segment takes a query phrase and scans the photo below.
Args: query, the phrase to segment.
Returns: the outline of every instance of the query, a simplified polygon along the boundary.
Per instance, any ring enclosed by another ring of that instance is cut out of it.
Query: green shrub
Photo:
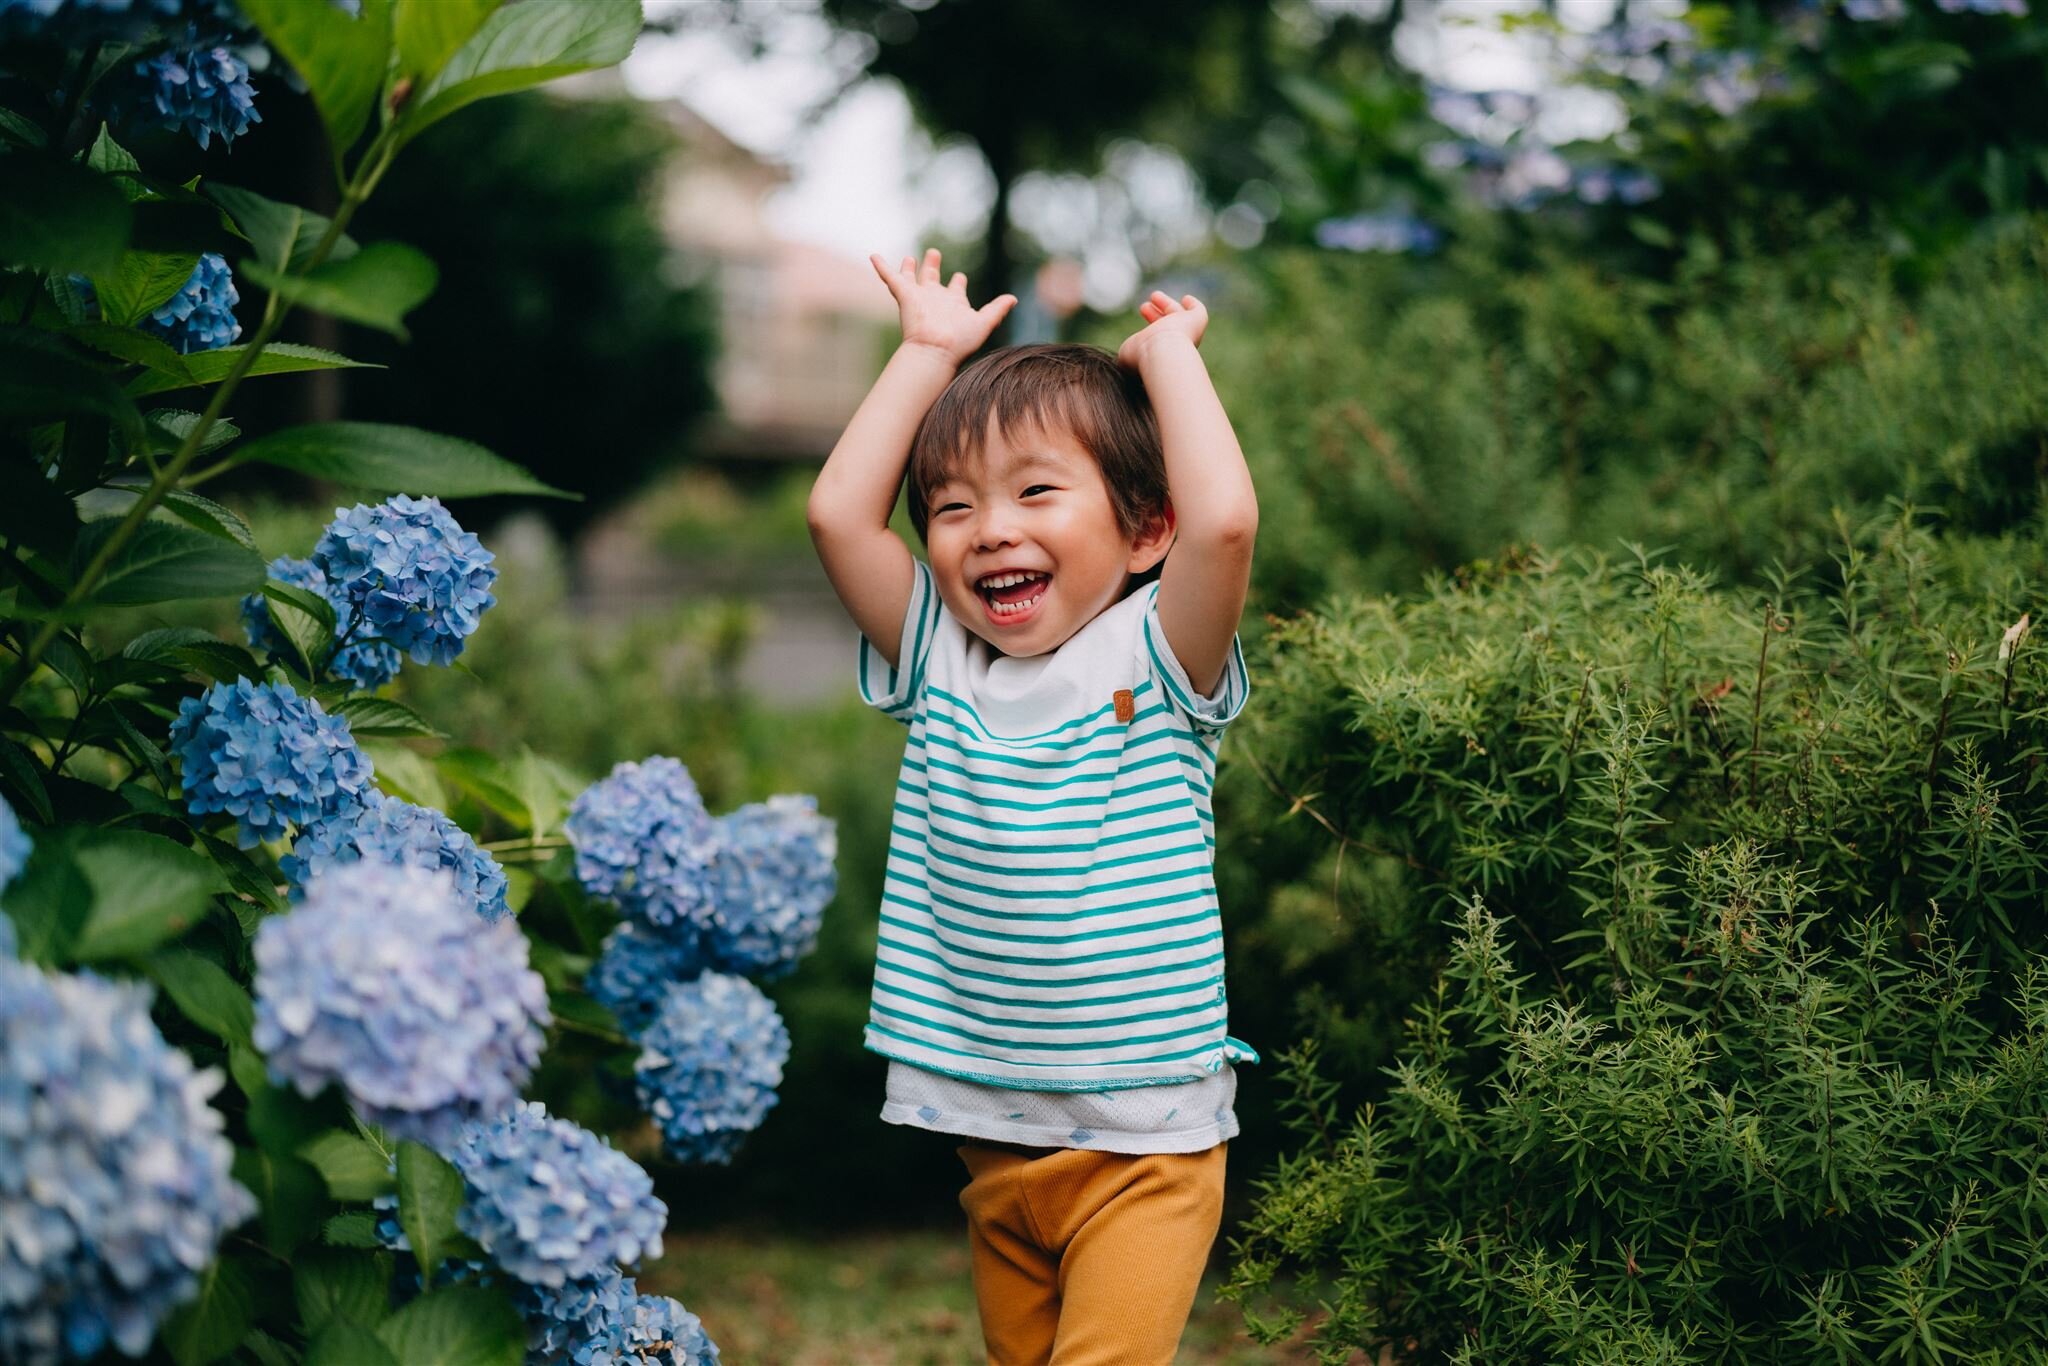
[[[1324,1361],[1390,1346],[1397,1359],[1512,1362],[2043,1360],[2048,1353],[2043,1134],[2048,1121],[2048,926],[2044,926],[2048,674],[2027,623],[2048,566],[2039,525],[2002,538],[1938,537],[1910,507],[1857,524],[1839,516],[1825,573],[1777,573],[1763,590],[1727,589],[1651,555],[1520,557],[1431,583],[1413,600],[1348,596],[1272,627],[1260,666],[1265,704],[1247,717],[1237,800],[1315,839],[1239,851],[1233,1003],[1310,1035],[1280,1058],[1298,1150],[1274,1167],[1241,1234],[1230,1292],[1266,1341],[1297,1327],[1304,1305],[1262,1306],[1276,1270],[1321,1273],[1332,1315],[1317,1333]],[[1286,926],[1318,919],[1343,931],[1288,975],[1273,957],[1309,941]],[[1337,845],[1306,877],[1282,860]]]

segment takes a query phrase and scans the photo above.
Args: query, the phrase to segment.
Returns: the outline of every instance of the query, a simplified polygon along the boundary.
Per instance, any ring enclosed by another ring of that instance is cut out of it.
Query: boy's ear
[[[1127,565],[1127,572],[1141,574],[1151,569],[1164,558],[1174,538],[1176,523],[1175,513],[1170,500],[1163,504],[1161,510],[1150,518],[1133,541],[1131,555]]]

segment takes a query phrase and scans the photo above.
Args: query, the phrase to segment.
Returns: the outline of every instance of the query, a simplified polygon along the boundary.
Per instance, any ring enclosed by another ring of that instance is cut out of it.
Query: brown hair
[[[1089,345],[1045,343],[1002,347],[976,360],[957,375],[922,420],[913,440],[906,477],[907,509],[921,542],[927,536],[929,494],[956,471],[962,459],[982,446],[991,418],[1006,441],[1046,423],[1066,430],[1098,462],[1120,530],[1133,538],[1168,505],[1168,485],[1157,421],[1138,375],[1123,368],[1107,351]],[[1157,575],[1158,565],[1137,578],[1141,583]]]

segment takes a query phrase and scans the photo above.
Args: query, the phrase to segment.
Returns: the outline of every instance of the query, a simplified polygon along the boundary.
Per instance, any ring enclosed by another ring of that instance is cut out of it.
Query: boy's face
[[[1171,540],[1171,517],[1131,538],[1121,531],[1098,463],[1067,431],[1051,423],[1006,441],[992,419],[980,453],[963,458],[955,475],[929,492],[926,547],[943,602],[959,621],[1006,655],[1029,656],[1053,650],[1120,597],[1129,574],[1142,572],[1162,558]]]

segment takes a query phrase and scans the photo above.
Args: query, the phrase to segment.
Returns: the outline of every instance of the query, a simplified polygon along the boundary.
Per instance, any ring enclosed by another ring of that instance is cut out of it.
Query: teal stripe
[[[1073,748],[1090,743],[1123,728],[1124,723],[1114,722],[1092,735],[1076,737],[1061,741],[1050,741],[1045,738],[1088,724],[1113,713],[1113,701],[1079,717],[1045,731],[1012,737],[998,735],[988,728],[969,701],[936,687],[927,690],[927,695],[958,709],[980,730],[982,739],[993,744],[1015,744],[1034,741],[1032,748]],[[1150,687],[1149,681],[1141,681],[1132,689],[1134,701]],[[951,723],[954,718],[943,716]]]
[[[1208,920],[1219,913],[1215,907],[1203,907],[1191,915],[1120,928],[1061,935],[1031,935],[976,929],[941,917],[930,907],[889,892],[883,892],[882,900],[927,913],[937,925],[952,932],[977,938],[1052,945],[1147,933]],[[1016,920],[1071,920],[1093,918],[1123,910],[1140,909],[1186,901],[1186,896],[1173,896],[1090,912],[1032,914],[1008,913],[1005,918]],[[974,914],[990,914],[943,898],[934,897],[948,908]]]
[[[924,735],[913,734],[907,743],[906,753],[934,748],[957,754],[967,759],[1022,768],[1062,770],[1104,758],[1115,758],[1160,740],[1178,740],[1199,743],[1195,732],[1170,725],[1145,728],[1142,733],[1134,734],[1120,747],[1053,759],[1028,759],[972,748],[946,736],[934,736],[929,742]],[[1165,715],[1165,707],[1155,707],[1143,715]]]
[[[909,991],[877,980],[873,989],[878,993],[886,993],[956,1014],[988,1027],[1030,1029],[1103,1029],[1161,1020],[1187,1018],[1220,1008],[1224,1004],[1213,999],[1200,1005],[1182,1006],[1131,1015],[1096,1019],[1070,1019],[1039,1021],[1022,1021],[984,1015],[955,1004]],[[933,1028],[941,1027],[917,1016],[907,1014],[902,1016]]]
[[[949,876],[930,864],[924,864],[931,879],[945,885],[988,896],[1014,900],[1069,900],[1104,893],[1144,888],[1194,877],[1212,877],[1212,867],[1205,862],[1188,864],[1139,877],[1086,885],[1078,888],[998,888]],[[1017,919],[1025,913],[1006,911],[984,911]],[[1204,846],[1186,852],[1207,853]],[[972,909],[971,905],[957,908]]]
[[[1112,1041],[1099,1040],[1064,1043],[1039,1043],[997,1038],[935,1023],[871,1002],[871,1014],[880,1013],[919,1027],[984,1045],[1037,1052],[1099,1050],[1106,1047],[1119,1049],[1147,1044],[1167,1043],[1196,1034],[1212,1033],[1216,1028],[1215,1023],[1204,1023],[1179,1030]]]
[[[953,983],[942,977],[895,964],[878,962],[877,968],[938,986],[955,996],[1023,1009],[1068,1010],[1129,1003],[1135,1001],[1155,1000],[1197,992],[1213,997],[1213,989],[1223,983],[1221,977],[1211,976],[1203,980],[1151,991],[1131,992],[1105,997],[1041,1000],[973,991]],[[1017,979],[1001,979],[1015,984],[1045,987],[1050,984],[1021,982]],[[1064,987],[1069,983],[1053,984]]]
[[[960,1056],[975,1058],[985,1063],[1022,1067],[1069,1067],[1073,1064],[1013,1062],[925,1041],[878,1024],[871,1019],[867,1027],[879,1033],[923,1049]],[[1193,1049],[1139,1058],[1121,1058],[1105,1060],[1101,1065],[1134,1065],[1139,1063],[1174,1061],[1197,1056],[1210,1051],[1212,1044]]]
[[[1091,843],[1035,843],[1021,852],[1014,843],[992,843],[939,833],[938,837],[947,843],[989,852],[1007,853],[1026,852],[1034,855],[1048,853],[1093,852],[1103,845],[1128,842],[1157,835],[1200,833],[1199,823],[1175,823],[1106,837]],[[892,833],[919,844],[930,844],[926,834],[892,823]]]
[[[1056,967],[1077,963],[1117,960],[1160,953],[1186,947],[1194,947],[1222,938],[1220,928],[1193,939],[1104,951],[1094,954],[1048,958],[1042,954],[1028,955],[997,954],[963,947],[944,945],[950,952],[985,961]],[[880,922],[917,933],[936,945],[942,943],[923,926],[881,912],[878,916]]]
[[[964,816],[947,809],[905,805],[900,796],[892,809],[897,813],[928,820],[935,815],[982,830],[1032,835],[1051,830],[1097,829],[1109,824],[1170,811],[1184,813],[1189,805],[1184,801],[1172,800],[1099,816],[1092,819],[1069,821],[1045,821],[1023,824],[999,822],[978,815]],[[923,788],[899,782],[899,793],[909,791],[917,795],[924,795]]]
[[[976,862],[958,857],[927,846],[930,858],[947,865],[985,874],[1007,877],[1081,877],[1097,871],[1189,855],[1206,855],[1208,846],[1195,844],[1152,852],[1140,853],[1071,868],[1039,867],[1020,867]],[[1023,852],[1035,855],[1045,851],[1035,847]],[[1093,890],[1108,890],[1112,884],[1099,885]]]
[[[965,968],[936,952],[900,943],[883,934],[878,940],[879,945],[894,952],[930,961],[944,968],[953,976],[1017,986],[1045,988],[1090,986],[1162,975],[1222,963],[1225,956],[1220,951],[1207,957],[1120,972],[1061,978],[1056,981],[1034,978],[1020,978]],[[997,961],[1028,963],[1043,966],[1046,961],[1040,957],[1020,957],[974,953],[970,956]],[[895,964],[888,964],[893,971],[909,971]],[[1059,962],[1089,961],[1084,959],[1066,959]],[[1187,941],[1196,946],[1204,940]],[[1221,938],[1219,933],[1205,938]],[[888,919],[887,923],[902,924]]]
[[[1031,779],[1011,778],[985,773],[978,774],[963,766],[933,756],[926,759],[929,767],[992,785],[1029,791],[1049,791],[1077,783],[1113,781],[1127,774],[1177,760],[1180,756],[1170,750],[1098,772],[1090,773],[1073,773],[1066,777],[1055,779]],[[907,758],[904,767],[912,767]]]
[[[1049,812],[1065,810],[1099,810],[1107,803],[1120,798],[1185,785],[1179,778],[1167,778],[1117,789],[1094,799],[1081,801],[1065,800],[1035,803],[990,797],[978,797],[970,792],[931,781],[928,785],[929,791],[900,780],[899,787],[928,796],[932,793],[965,800],[977,807],[994,807],[1031,812]]]

